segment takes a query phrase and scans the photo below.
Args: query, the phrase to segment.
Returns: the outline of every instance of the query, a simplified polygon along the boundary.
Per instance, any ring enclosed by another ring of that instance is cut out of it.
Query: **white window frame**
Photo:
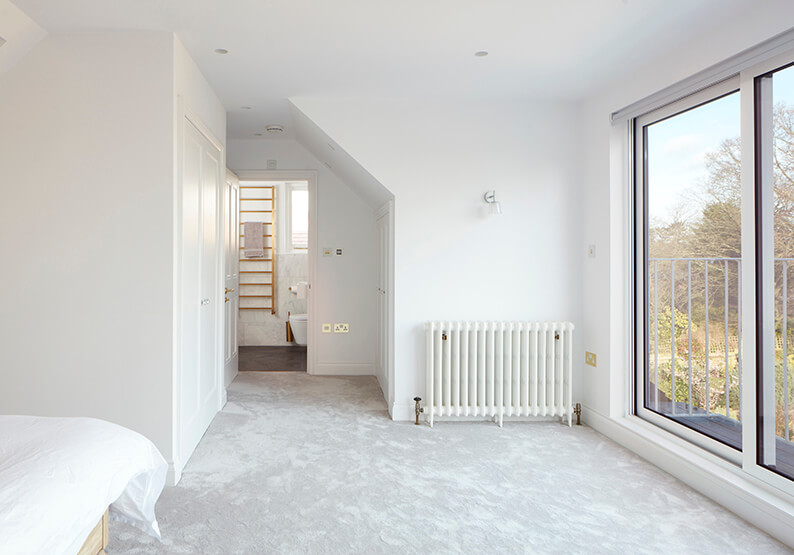
[[[755,138],[755,79],[794,62],[794,49],[769,58],[751,67],[747,68],[740,73],[742,113],[742,251],[743,255],[742,278],[743,327],[745,360],[753,362],[743,365],[743,410],[752,416],[752,426],[743,426],[743,443],[746,447],[743,452],[742,467],[748,474],[789,494],[794,496],[794,479],[789,479],[771,470],[757,464],[758,449],[757,432],[757,392],[756,359],[758,344],[756,333],[756,237],[755,210],[756,176],[755,155],[756,149]],[[752,199],[752,202],[745,203],[745,199]]]
[[[756,208],[755,135],[755,79],[791,64],[794,60],[794,50],[788,49],[781,53],[778,47],[768,54],[755,57],[752,61],[763,60],[750,66],[748,61],[732,76],[707,86],[702,86],[693,94],[629,119],[628,143],[631,150],[628,160],[630,180],[629,206],[630,246],[633,285],[629,304],[632,333],[630,383],[631,396],[625,414],[639,418],[736,466],[736,470],[790,497],[794,498],[794,481],[758,464],[756,346],[756,235],[755,212]],[[645,332],[644,265],[645,233],[643,185],[644,155],[641,135],[643,126],[654,123],[723,96],[735,90],[739,91],[740,99],[742,174],[742,247],[741,294],[740,298],[742,318],[742,450],[738,451],[674,421],[644,408],[644,352]],[[653,105],[653,101],[643,101],[648,105]]]
[[[634,387],[634,414],[661,428],[677,435],[735,464],[741,464],[741,453],[733,448],[655,412],[645,408],[644,396],[645,346],[646,340],[644,327],[648,317],[645,313],[645,246],[646,234],[644,182],[645,157],[643,135],[643,128],[668,118],[672,117],[740,90],[739,76],[737,76],[719,83],[672,103],[635,118],[633,135],[634,149],[634,189],[633,202],[634,226],[633,235],[634,255],[634,296],[636,307],[634,314],[635,338],[633,383]]]

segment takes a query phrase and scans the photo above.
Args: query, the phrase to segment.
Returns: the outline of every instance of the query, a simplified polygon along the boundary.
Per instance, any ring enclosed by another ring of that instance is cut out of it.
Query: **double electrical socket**
[[[349,323],[334,323],[333,326],[333,333],[349,333]],[[324,323],[322,326],[322,333],[331,333],[332,329],[332,324],[328,323]]]

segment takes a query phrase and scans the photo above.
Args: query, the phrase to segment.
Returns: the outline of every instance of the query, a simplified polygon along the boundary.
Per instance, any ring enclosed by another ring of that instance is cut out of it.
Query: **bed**
[[[107,545],[108,519],[121,520],[159,538],[159,530],[153,509],[164,485],[168,465],[154,445],[138,433],[105,421],[88,418],[61,418],[18,416],[0,416],[0,543],[4,554],[50,553],[55,554],[102,553]]]

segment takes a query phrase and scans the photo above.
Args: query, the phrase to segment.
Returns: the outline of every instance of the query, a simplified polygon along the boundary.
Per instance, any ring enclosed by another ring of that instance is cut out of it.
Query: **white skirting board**
[[[645,459],[789,546],[794,546],[794,502],[771,492],[772,488],[747,475],[726,461],[692,446],[684,441],[635,417],[612,419],[584,406],[582,413],[584,423]]]
[[[375,375],[375,367],[374,363],[349,362],[338,362],[328,363],[318,362],[312,374],[317,375],[348,376]]]
[[[415,404],[412,403],[408,404],[403,404],[393,403],[389,408],[391,417],[393,421],[409,421],[415,419]]]
[[[168,467],[166,479],[166,486],[176,486],[181,478],[181,470],[177,470],[174,462],[169,462]]]

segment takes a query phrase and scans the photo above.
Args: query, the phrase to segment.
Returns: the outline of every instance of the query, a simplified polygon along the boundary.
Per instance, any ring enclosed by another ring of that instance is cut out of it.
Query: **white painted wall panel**
[[[395,195],[395,418],[411,419],[412,396],[423,393],[425,365],[422,323],[434,319],[555,320],[579,321],[580,236],[577,167],[579,140],[573,130],[578,123],[573,105],[549,101],[463,100],[454,99],[432,100],[313,99],[293,98],[291,102]],[[482,194],[494,188],[505,213],[501,216],[488,216]],[[581,365],[575,362],[575,377],[578,384]],[[582,390],[577,386],[573,392],[577,400]]]
[[[129,427],[151,438],[167,458],[171,452],[172,278],[172,211],[173,159],[172,132],[172,34],[156,32],[90,33],[48,37],[0,80],[0,242],[2,313],[0,325],[0,413],[97,416]]]

